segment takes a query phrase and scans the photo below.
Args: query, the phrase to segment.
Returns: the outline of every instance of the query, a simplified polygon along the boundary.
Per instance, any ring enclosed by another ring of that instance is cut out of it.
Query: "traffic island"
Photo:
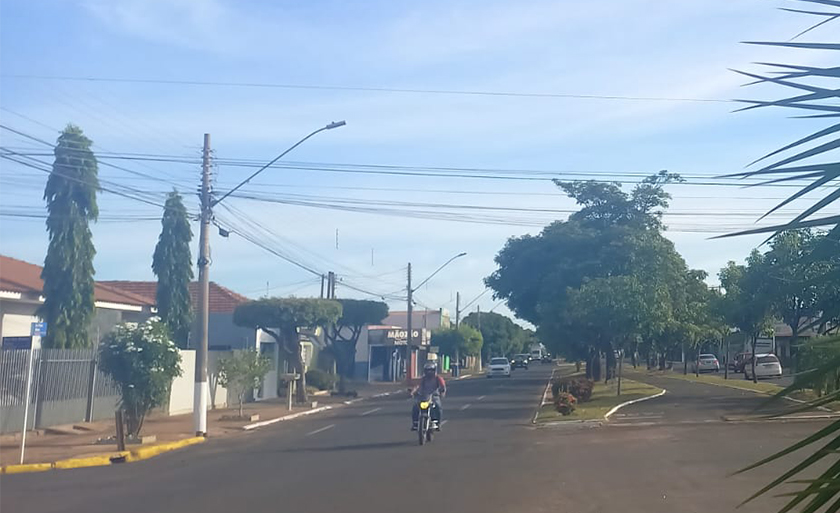
[[[664,389],[634,380],[623,378],[621,382],[621,396],[617,395],[617,384],[614,380],[607,384],[600,382],[594,384],[591,399],[586,402],[577,402],[574,410],[571,414],[565,415],[561,414],[551,399],[551,395],[549,390],[547,402],[541,406],[534,419],[534,425],[546,425],[570,422],[604,422],[621,407],[643,400],[651,399],[665,393]]]

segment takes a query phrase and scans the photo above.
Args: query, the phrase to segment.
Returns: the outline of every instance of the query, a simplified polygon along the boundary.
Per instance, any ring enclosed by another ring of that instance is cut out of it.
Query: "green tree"
[[[481,332],[469,325],[465,324],[461,324],[457,329],[441,329],[432,333],[431,345],[439,347],[440,353],[448,355],[454,358],[456,362],[459,362],[462,355],[473,356],[480,355],[483,342]]]
[[[305,373],[305,364],[299,334],[300,328],[315,328],[334,324],[342,314],[342,305],[338,301],[322,299],[296,298],[264,298],[239,305],[234,312],[234,323],[239,326],[260,329],[270,335],[286,353],[291,356],[295,371],[300,377],[297,389],[297,401],[304,404],[307,400]]]
[[[163,405],[168,401],[172,380],[181,374],[180,362],[181,358],[178,349],[170,339],[167,327],[158,318],[152,318],[141,324],[128,323],[119,325],[105,337],[99,351],[101,368],[119,387],[121,396],[120,407],[124,410],[127,435],[136,436],[140,433],[146,416],[153,408]]]
[[[55,158],[44,192],[48,213],[46,224],[49,235],[49,244],[42,272],[44,302],[38,310],[38,316],[48,323],[47,334],[43,342],[45,347],[60,348],[79,348],[90,347],[91,342],[88,330],[95,313],[93,260],[95,253],[89,222],[97,220],[98,212],[96,197],[98,189],[97,161],[91,149],[92,141],[85,136],[80,128],[69,124],[59,136],[54,152]]]
[[[265,376],[271,368],[272,363],[270,358],[261,355],[257,350],[235,350],[230,357],[219,359],[218,366],[219,383],[230,392],[234,391],[238,399],[238,416],[243,418],[243,404],[247,393],[258,388]]]
[[[365,325],[381,323],[388,315],[388,306],[383,302],[369,300],[341,299],[342,313],[336,323],[327,329],[326,339],[333,351],[337,364],[338,373],[340,377],[339,387],[342,392],[345,387],[345,379],[354,376],[356,345]]]
[[[173,339],[180,348],[187,348],[190,330],[193,316],[189,291],[189,285],[193,277],[190,247],[192,233],[187,214],[180,195],[176,191],[172,191],[166,201],[162,218],[162,229],[153,256],[152,269],[157,277],[156,304],[160,316],[171,332]]]
[[[487,358],[495,356],[505,356],[521,352],[526,341],[526,335],[523,329],[512,321],[509,317],[493,312],[482,313],[472,312],[463,319],[462,323],[478,329],[480,324],[480,331],[483,340],[482,353]]]

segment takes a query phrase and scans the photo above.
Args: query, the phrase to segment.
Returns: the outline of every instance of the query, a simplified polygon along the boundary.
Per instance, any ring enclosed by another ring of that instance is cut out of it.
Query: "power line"
[[[238,82],[194,80],[154,79],[81,76],[59,76],[24,74],[0,74],[4,78],[31,80],[97,82],[149,84],[214,87],[233,87],[279,89],[318,90],[364,92],[378,92],[410,94],[503,97],[524,98],[555,99],[605,100],[618,101],[679,102],[710,103],[732,103],[727,99],[653,96],[612,95],[567,93],[552,93],[505,91],[439,89],[329,85],[252,82]]]

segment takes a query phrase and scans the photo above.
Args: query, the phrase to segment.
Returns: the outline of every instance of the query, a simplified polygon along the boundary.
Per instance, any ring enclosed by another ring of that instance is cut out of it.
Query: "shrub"
[[[229,357],[220,359],[218,366],[219,381],[222,386],[237,394],[239,405],[239,416],[243,417],[243,402],[247,393],[259,387],[272,365],[272,361],[255,350],[239,350],[233,352]]]
[[[321,390],[325,390],[332,389],[336,382],[336,376],[330,374],[320,369],[312,369],[306,372],[306,383]]]
[[[554,402],[556,408],[558,412],[565,416],[570,414],[576,410],[577,399],[571,394],[566,392],[559,392]]]
[[[572,395],[581,402],[586,402],[590,400],[593,391],[594,383],[593,381],[584,377],[568,377],[555,380],[552,384],[551,388],[553,397],[556,399],[560,393],[568,393]]]
[[[170,339],[168,329],[158,318],[152,318],[141,324],[127,323],[121,324],[105,337],[99,351],[100,364],[103,371],[111,377],[120,389],[121,398],[120,407],[124,411],[127,435],[136,437],[140,433],[145,417],[153,408],[163,405],[168,400],[172,379],[181,375],[180,354],[174,343]]]

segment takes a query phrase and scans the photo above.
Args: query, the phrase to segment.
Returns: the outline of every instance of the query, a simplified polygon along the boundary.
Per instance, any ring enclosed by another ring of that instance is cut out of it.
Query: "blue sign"
[[[37,336],[42,337],[46,336],[47,332],[47,322],[32,322],[31,325],[31,336]]]

